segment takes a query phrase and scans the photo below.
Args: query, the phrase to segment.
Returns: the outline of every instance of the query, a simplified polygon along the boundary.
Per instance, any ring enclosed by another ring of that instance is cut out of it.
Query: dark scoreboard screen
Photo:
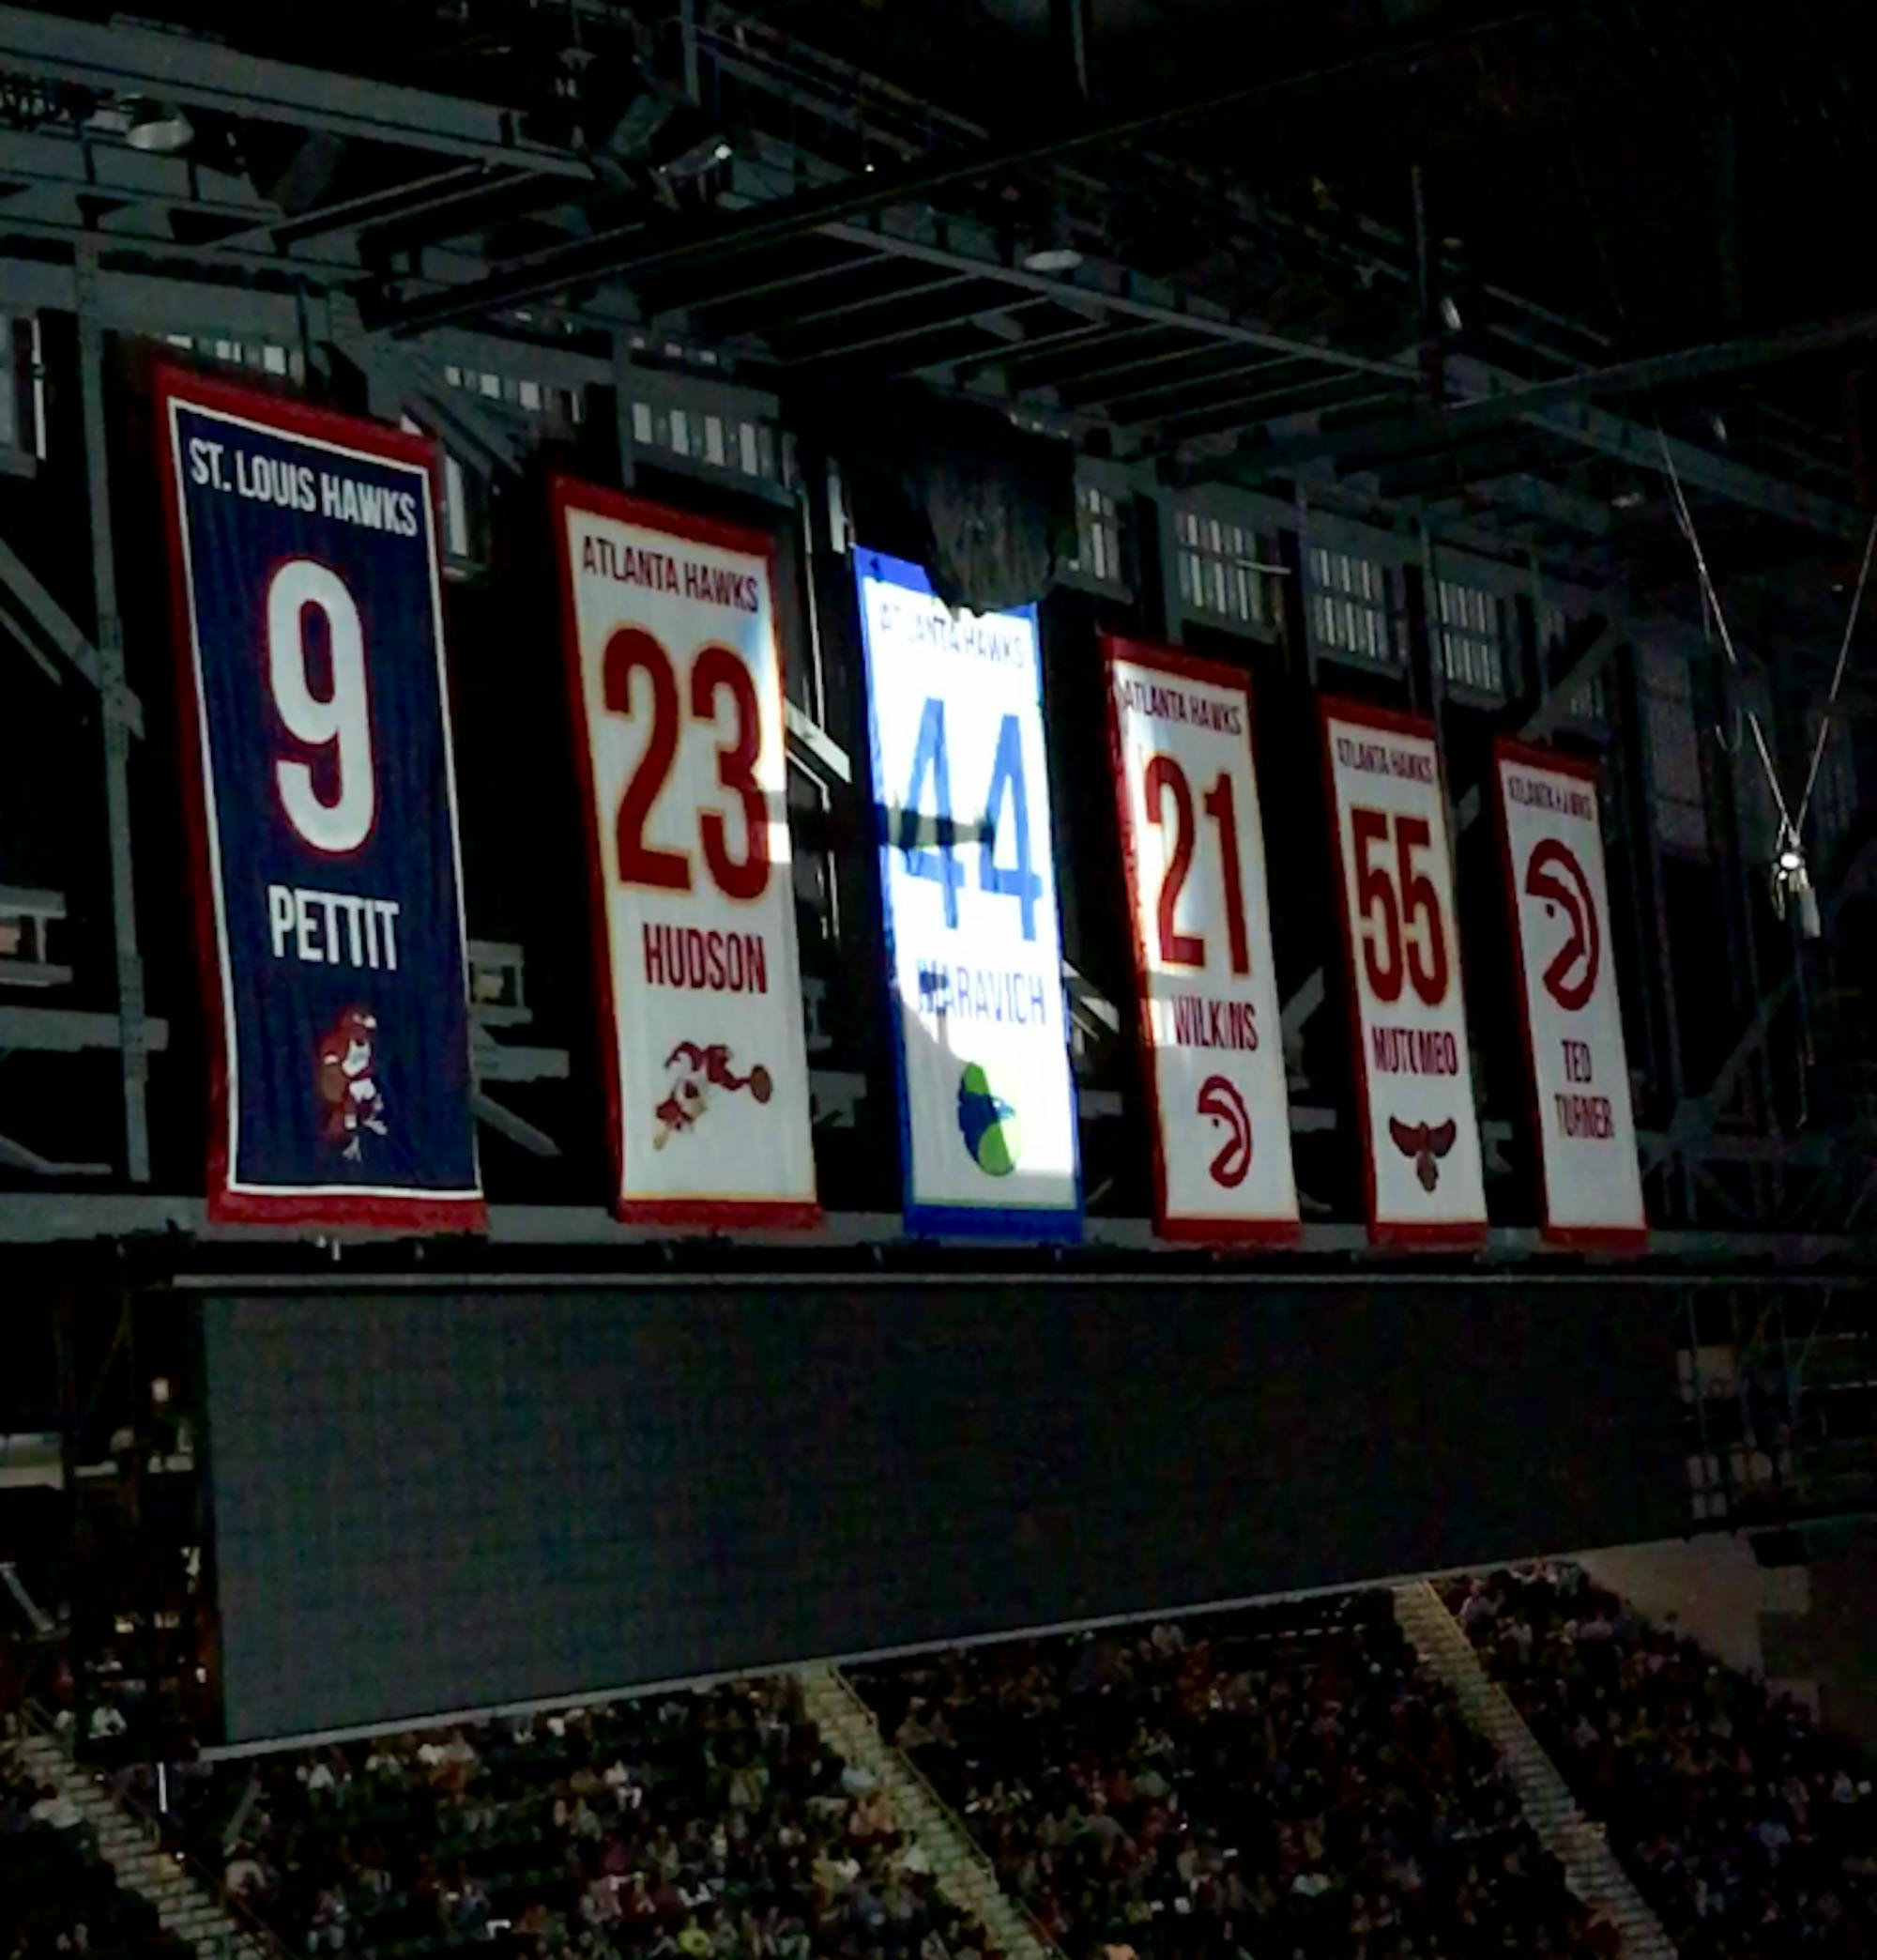
[[[224,1747],[806,1661],[1679,1534],[1686,1522],[1669,1294],[1640,1281],[989,1279],[772,1281],[231,1293],[202,1301]]]

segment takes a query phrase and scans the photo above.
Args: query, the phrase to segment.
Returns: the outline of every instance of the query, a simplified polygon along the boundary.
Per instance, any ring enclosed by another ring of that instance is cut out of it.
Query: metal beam
[[[35,1175],[49,1177],[109,1177],[113,1166],[103,1162],[57,1160],[48,1158],[9,1136],[0,1133],[0,1166]]]
[[[490,165],[479,161],[458,161],[383,189],[312,207],[296,215],[281,214],[216,242],[237,248],[270,245],[281,250],[338,230],[352,229],[454,203],[468,192],[501,179],[489,176]]]
[[[1688,1286],[1738,1286],[1743,1262],[1783,1282],[1813,1286],[1844,1282],[1806,1269],[1852,1263],[1862,1269],[1877,1253],[1877,1242],[1868,1235],[1697,1231],[1653,1233],[1649,1242],[1650,1266],[1575,1264],[1570,1271],[1531,1269],[1530,1262],[1556,1252],[1534,1229],[1494,1227],[1477,1259],[1488,1271],[1431,1275],[1409,1264],[1374,1263],[1364,1225],[1306,1223],[1295,1249],[1300,1260],[1365,1258],[1360,1273],[1347,1268],[1286,1271],[1286,1280],[1330,1290],[1375,1284]],[[52,1244],[178,1233],[210,1244],[277,1243],[305,1248],[304,1228],[289,1225],[211,1226],[201,1196],[28,1191],[0,1193],[0,1243]],[[499,1204],[489,1207],[489,1244],[535,1247],[641,1245],[685,1236],[681,1230],[624,1223],[598,1206]],[[902,1243],[906,1228],[898,1213],[835,1213],[813,1232],[786,1233],[788,1247],[820,1250]],[[228,1276],[192,1272],[181,1281],[193,1292],[231,1283],[290,1290],[329,1284],[357,1287],[371,1273],[366,1249],[354,1271]],[[1149,1252],[1158,1246],[1148,1218],[1090,1217],[1082,1249]],[[398,1282],[465,1289],[513,1282],[511,1276],[420,1272],[402,1274]],[[383,1234],[363,1229],[328,1233],[328,1239],[381,1246]],[[579,1283],[633,1284],[630,1274],[605,1281],[587,1270]],[[700,1273],[660,1282],[701,1286],[710,1278]],[[549,1284],[556,1276],[532,1274],[526,1283]]]
[[[1300,412],[1289,406],[1301,397],[1320,402],[1320,407],[1353,408],[1400,399],[1405,383],[1349,396],[1342,390],[1362,386],[1366,377],[1339,373],[1327,375],[1309,389],[1296,384],[1278,391],[1270,390],[1212,402],[1144,419],[1140,424],[1153,439],[1141,445],[1140,455],[1161,455],[1186,442],[1221,436],[1242,426],[1255,416],[1259,406],[1283,400],[1287,413]],[[1167,431],[1175,423],[1195,425],[1172,434]]]
[[[1554,4],[1410,38],[1385,37],[1360,54],[1302,71],[1106,123],[1048,130],[1020,143],[986,145],[851,176],[747,210],[713,218],[683,234],[672,226],[637,223],[614,227],[520,266],[448,292],[388,306],[367,324],[402,334],[446,321],[541,299],[601,276],[644,282],[687,267],[711,264],[899,205],[924,203],[948,189],[1106,148],[1150,131],[1363,78],[1469,46],[1550,15]]]
[[[841,360],[874,349],[927,340],[974,325],[985,331],[995,330],[983,325],[985,315],[1015,310],[1034,301],[1005,301],[1001,307],[993,299],[940,316],[927,318],[907,327],[826,345],[777,362],[785,371],[811,367],[831,360]]]
[[[1860,544],[1869,529],[1865,516],[1855,508],[1708,452],[1692,444],[1587,405],[1528,417],[1529,423],[1597,452],[1625,460],[1639,468],[1667,474],[1671,462],[1682,483],[1831,538]]]
[[[121,712],[101,716],[115,990],[119,1019],[126,1167],[131,1184],[147,1184],[151,1171],[146,1100],[147,1063],[144,1046],[145,980],[138,937],[129,773],[130,736]],[[82,250],[76,262],[81,406],[84,430],[99,693],[108,704],[128,694],[112,524],[103,333],[93,307],[98,266],[91,251]]]
[[[562,1153],[557,1143],[546,1133],[497,1102],[482,1089],[472,1091],[471,1105],[475,1115],[484,1125],[503,1136],[532,1156],[542,1158],[560,1158]]]
[[[1407,416],[1292,442],[1277,454],[1245,459],[1270,473],[1284,473],[1301,462],[1378,457],[1457,447],[1510,427],[1599,399],[1646,392],[1659,386],[1679,385],[1718,375],[1731,375],[1877,338],[1877,314],[1863,314],[1771,334],[1711,344],[1571,374],[1538,383],[1525,383],[1476,361],[1456,362],[1456,372],[1471,368],[1474,386],[1486,385],[1473,399],[1441,406],[1423,406]]]
[[[897,229],[883,222],[873,228],[841,224],[825,227],[822,236],[938,266],[981,270],[1001,283],[1073,309],[1094,305],[1110,317],[1180,330],[1203,340],[1264,348],[1277,354],[1302,357],[1328,367],[1411,381],[1414,372],[1412,360],[1378,359],[1270,332],[1257,324],[1189,299],[1170,287],[1161,287],[1166,299],[1152,297],[1152,289],[1120,268],[1085,264],[1076,274],[1064,277],[1030,272],[998,256],[990,231],[983,231],[984,249],[974,253],[961,250],[958,240],[971,234],[969,225],[925,214],[908,214]],[[1025,351],[1019,345],[1011,350],[1009,359],[1022,359]]]
[[[1309,366],[1308,357],[1298,355],[1277,355],[1247,366],[1207,341],[1188,340],[1175,347],[1149,354],[1111,360],[1103,365],[1052,376],[1047,386],[1079,393],[1092,383],[1106,381],[1127,382],[1143,372],[1224,352],[1231,364],[1221,372],[1236,380],[1248,373],[1264,372],[1300,364]],[[1108,390],[1091,390],[1090,399],[1108,403],[1141,393],[1168,390],[1183,385],[1197,385],[1212,376],[1188,377],[1184,384],[1177,381]]]
[[[1831,536],[1861,542],[1867,526],[1856,509],[1595,406],[1589,397],[1603,391],[1618,393],[1652,386],[1667,356],[1529,386],[1473,358],[1453,356],[1446,362],[1447,375],[1472,390],[1472,398],[1448,407],[1427,408],[1333,431],[1302,434],[1215,462],[1195,462],[1184,474],[1189,482],[1220,478],[1247,483],[1304,472],[1313,465],[1366,464],[1472,444],[1508,426],[1526,426],[1659,474],[1673,469],[1686,484]],[[1877,334],[1877,319],[1860,316],[1855,335],[1847,322],[1841,330],[1847,339]]]
[[[1525,742],[1542,742],[1567,714],[1569,699],[1603,673],[1621,643],[1615,628],[1608,623],[1563,674],[1549,683],[1538,704],[1516,727],[1516,739]],[[1484,804],[1483,786],[1476,784],[1466,791],[1456,806],[1456,828],[1462,833],[1482,816]]]
[[[121,1024],[118,1016],[83,1010],[0,1004],[0,1050],[74,1053],[93,1049],[119,1049],[122,1045]],[[141,1030],[142,1046],[148,1052],[163,1051],[168,1044],[168,1023],[161,1019],[145,1019]]]
[[[893,289],[799,314],[781,312],[759,330],[766,339],[777,332],[792,333],[799,329],[929,296],[971,283],[978,275],[967,272],[943,272]],[[893,262],[879,261],[883,267]]]
[[[653,325],[668,319],[714,311],[720,307],[843,278],[857,271],[879,269],[881,262],[878,253],[870,251],[831,265],[800,268],[753,281],[743,278],[729,286],[688,294],[650,294],[648,316]]]
[[[0,539],[0,579],[43,635],[46,641],[99,694],[107,718],[121,717],[134,734],[144,735],[142,704],[127,686],[107,687],[105,668],[96,649],[6,543]]]
[[[1597,498],[1583,496],[1524,471],[1471,482],[1458,496],[1439,498],[1429,508],[1436,520],[1442,512],[1461,517],[1480,513],[1468,500],[1475,491],[1483,493],[1482,501],[1494,511],[1548,523],[1597,539],[1607,538],[1613,523],[1610,506]]]
[[[462,98],[271,60],[181,34],[0,5],[0,70],[64,81],[114,95],[144,96],[243,118],[283,122],[395,147],[487,160],[592,182],[595,175],[584,158],[522,137],[515,111]]]
[[[1744,1071],[1763,1048],[1775,1016],[1795,987],[1794,974],[1789,971],[1755,1005],[1750,1020],[1705,1091],[1680,1101],[1666,1129],[1641,1154],[1645,1175],[1677,1154],[1686,1154],[1703,1143],[1732,1095]],[[1822,907],[1827,929],[1845,902],[1861,891],[1877,865],[1877,837],[1861,847],[1834,891],[1824,896]]]

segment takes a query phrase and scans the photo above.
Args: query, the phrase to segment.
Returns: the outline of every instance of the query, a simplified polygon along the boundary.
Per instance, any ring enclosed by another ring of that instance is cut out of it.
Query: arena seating
[[[1007,1889],[1023,1900],[1071,1959],[1129,1948],[1145,1960],[1233,1956],[1368,1960],[1610,1952],[1611,1932],[1586,1915],[1532,1834],[1489,1748],[1471,1732],[1443,1689],[1423,1673],[1394,1622],[1388,1596],[1372,1594],[1118,1632],[975,1649],[857,1673],[855,1681],[893,1735],[988,1850]]]
[[[921,1850],[905,1842],[870,1777],[846,1769],[804,1719],[793,1683],[772,1681],[263,1758],[253,1771],[229,1765],[187,1780],[184,1798],[193,1846],[295,1953],[361,1953],[404,1960],[470,1943],[493,1944],[520,1957],[577,1947],[594,1955],[856,1960],[974,1960],[986,1953],[983,1934],[940,1901]],[[224,1855],[231,1822],[241,1835]]]
[[[118,1886],[111,1866],[99,1859],[82,1819],[49,1789],[20,1774],[9,1760],[0,1761],[0,1952],[15,1960],[53,1960],[53,1956],[83,1953],[89,1960],[191,1960],[191,1946],[160,1929],[154,1906]]]
[[[1686,1960],[1828,1960],[1877,1954],[1877,1815],[1868,1772],[1854,1750],[1819,1732],[1804,1707],[1719,1662],[1671,1627],[1649,1626],[1572,1564],[1449,1582],[1442,1589],[1488,1668],[1503,1684],[1590,1815],[1606,1822],[1610,1840]]]

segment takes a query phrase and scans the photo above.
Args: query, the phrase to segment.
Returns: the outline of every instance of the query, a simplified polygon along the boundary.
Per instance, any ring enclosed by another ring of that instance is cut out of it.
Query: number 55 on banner
[[[1444,796],[1435,726],[1419,718],[1348,702],[1325,700],[1320,704],[1340,887],[1371,1237],[1393,1243],[1466,1244],[1483,1237],[1486,1224],[1481,1157],[1456,921]]]

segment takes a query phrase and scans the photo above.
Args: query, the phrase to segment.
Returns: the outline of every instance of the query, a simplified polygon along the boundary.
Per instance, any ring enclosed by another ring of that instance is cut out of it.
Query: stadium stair
[[[1562,1776],[1502,1688],[1487,1675],[1467,1635],[1431,1584],[1421,1580],[1394,1589],[1396,1620],[1425,1666],[1449,1688],[1470,1724],[1496,1749],[1539,1842],[1562,1863],[1572,1890],[1594,1910],[1604,1914],[1621,1933],[1625,1960],[1674,1960],[1676,1948],[1610,1847],[1600,1826],[1584,1815]]]
[[[95,1837],[99,1856],[113,1867],[119,1884],[147,1900],[157,1910],[160,1924],[192,1945],[198,1960],[284,1960],[283,1950],[261,1934],[237,1924],[208,1884],[153,1841],[153,1827],[130,1807],[113,1798],[110,1783],[71,1763],[61,1741],[37,1722],[29,1722],[18,1742],[21,1769],[42,1784],[53,1784],[81,1814]]]
[[[1002,1888],[992,1863],[961,1822],[906,1755],[883,1737],[875,1715],[836,1667],[818,1665],[799,1671],[804,1708],[827,1744],[849,1765],[871,1771],[885,1791],[902,1830],[923,1845],[931,1861],[936,1885],[950,1904],[974,1917],[1007,1960],[1061,1960],[1061,1953],[1028,1913]]]

